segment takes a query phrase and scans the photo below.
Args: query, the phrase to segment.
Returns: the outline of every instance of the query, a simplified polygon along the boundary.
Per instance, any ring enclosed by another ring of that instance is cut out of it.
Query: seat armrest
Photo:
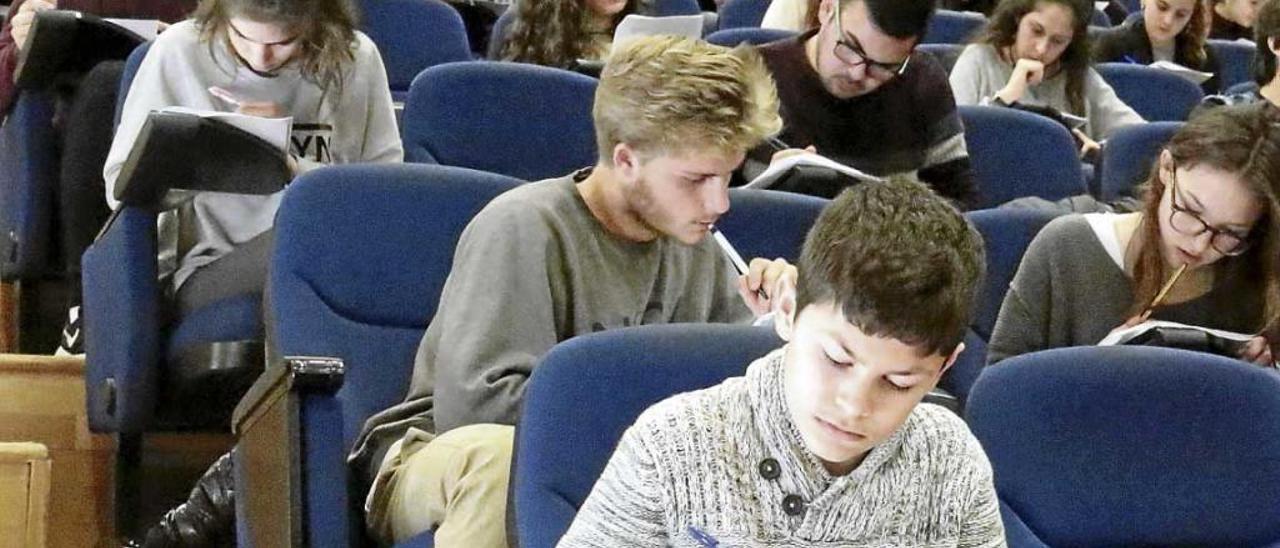
[[[246,546],[303,546],[308,544],[305,536],[308,530],[303,480],[305,459],[303,404],[304,397],[332,395],[341,388],[345,366],[341,360],[332,358],[286,357],[279,363],[268,367],[237,405],[232,420],[233,431],[237,437],[235,471],[237,520],[243,520],[240,544]],[[332,516],[328,519],[346,519]],[[322,477],[312,481],[325,481]]]
[[[155,410],[160,340],[160,284],[157,278],[156,214],[125,206],[113,215],[113,221],[85,253],[82,262],[84,294],[83,314],[86,355],[86,394],[90,428],[96,432],[140,433],[147,427]]]

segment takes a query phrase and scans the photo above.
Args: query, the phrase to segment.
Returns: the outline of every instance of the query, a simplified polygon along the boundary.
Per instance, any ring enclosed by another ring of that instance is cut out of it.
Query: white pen
[[[745,276],[749,273],[749,268],[741,256],[720,231],[713,225],[709,229],[715,241],[721,249],[730,260],[740,276]],[[762,286],[755,291],[759,297],[763,299],[769,299],[768,295]]]
[[[224,101],[236,107],[242,106],[242,101],[230,92],[222,88],[215,86],[208,87],[208,92],[215,97]]]

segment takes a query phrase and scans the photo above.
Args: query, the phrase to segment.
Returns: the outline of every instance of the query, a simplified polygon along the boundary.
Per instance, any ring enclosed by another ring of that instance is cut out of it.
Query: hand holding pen
[[[797,275],[796,267],[781,258],[770,260],[756,257],[748,265],[716,227],[711,227],[711,233],[714,239],[739,274],[739,293],[747,305],[757,317],[770,313],[781,300],[776,297],[794,294]]]

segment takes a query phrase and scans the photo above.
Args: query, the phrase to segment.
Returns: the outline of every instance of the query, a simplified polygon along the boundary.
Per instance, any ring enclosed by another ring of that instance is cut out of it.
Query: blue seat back
[[[1055,215],[1044,211],[1021,209],[987,209],[965,213],[968,220],[973,223],[983,238],[986,255],[986,277],[980,293],[972,328],[983,340],[989,340],[1005,295],[1027,248],[1037,234]]]
[[[1248,81],[1246,82],[1242,82],[1229,87],[1224,90],[1224,94],[1229,95],[1249,93],[1257,93],[1259,89],[1259,85],[1253,81]]]
[[[716,31],[706,37],[706,42],[727,47],[734,47],[742,43],[746,43],[750,45],[760,45],[779,40],[787,39],[797,36],[795,32],[777,29],[769,29],[753,27],[735,27]]]
[[[1094,67],[1107,83],[1113,88],[1120,99],[1136,111],[1147,121],[1184,121],[1203,98],[1203,91],[1199,86],[1177,75],[1152,67],[1127,63],[1100,63]]]
[[[697,15],[703,13],[697,0],[653,0],[653,15],[658,17]]]
[[[1259,546],[1280,542],[1280,468],[1271,464],[1280,459],[1280,423],[1260,418],[1280,416],[1280,374],[1236,360],[1181,350],[1145,347],[1081,347],[1057,349],[1014,357],[986,370],[972,391],[967,408],[968,423],[991,460],[999,496],[1035,540],[1053,546],[1182,545]]]
[[[126,60],[121,79],[115,112],[115,125],[118,125],[124,104],[133,81],[142,62],[152,43],[153,42],[149,41],[141,44],[134,49]]]
[[[1016,198],[1034,196],[1054,200],[1087,193],[1073,136],[1061,125],[1043,116],[1008,108],[977,106],[958,106],[964,126],[967,147],[980,192],[980,207],[993,207]]]
[[[1155,162],[1164,146],[1183,125],[1183,122],[1154,122],[1118,128],[1107,141],[1103,149],[1100,178],[1099,197],[1106,202],[1127,196],[1133,196],[1135,187],[1147,179]]]
[[[573,338],[554,347],[536,367],[527,386],[521,421],[517,428],[513,479],[514,521],[521,548],[553,548],[569,526],[605,466],[624,430],[649,406],[672,395],[714,385],[729,377],[741,375],[750,362],[782,344],[769,328],[726,325],[685,324],[644,326],[618,329]]]
[[[49,259],[50,235],[53,230],[53,199],[59,179],[60,145],[53,123],[56,98],[53,92],[21,91],[0,128],[0,280],[11,281],[22,278],[43,276],[50,270]]]
[[[1253,81],[1253,61],[1256,51],[1255,44],[1237,41],[1219,40],[1208,40],[1205,45],[1212,50],[1218,61],[1220,69],[1218,81],[1222,89],[1228,89],[1232,86],[1242,83]]]
[[[771,0],[728,0],[720,6],[718,22],[719,30],[744,27],[760,27]]]
[[[416,349],[436,309],[438,298],[451,267],[456,241],[471,218],[495,196],[521,183],[509,177],[443,166],[373,164],[330,167],[310,172],[295,181],[285,194],[277,218],[275,247],[269,282],[272,339],[279,354],[342,357],[347,367],[343,386],[335,397],[306,396],[303,405],[305,489],[312,545],[330,545],[334,539],[359,538],[360,530],[338,516],[352,515],[344,458],[367,417],[402,400],[409,385]]]
[[[771,190],[736,188],[730,190],[730,210],[717,221],[716,226],[748,262],[757,257],[769,259],[783,258],[794,264],[798,261],[807,234],[829,201],[823,198]]]
[[[361,0],[360,5],[362,13],[361,28],[378,47],[387,72],[389,87],[394,92],[406,92],[417,74],[428,67],[444,63],[471,60],[472,56],[463,20],[457,10],[439,0]]]
[[[921,43],[938,43],[965,44],[970,42],[983,28],[986,24],[986,18],[979,13],[944,10],[939,9],[935,12],[931,18]]]
[[[963,44],[941,43],[931,43],[917,45],[917,51],[924,52],[934,56],[949,74],[954,66],[965,46]]]
[[[517,63],[475,61],[434,66],[424,71],[414,80],[404,114],[403,138],[407,161],[465,167],[531,180],[560,176],[597,161],[592,108],[597,81],[585,75],[547,67]]]
[[[519,8],[513,4],[499,16],[492,28],[486,56],[489,60],[500,60],[502,51],[509,37],[511,30],[511,26],[515,19]]]
[[[987,209],[968,212],[966,216],[982,235],[985,247],[986,275],[977,300],[975,314],[964,339],[965,349],[939,382],[939,387],[959,399],[962,405],[966,403],[973,386],[987,365],[987,344],[1004,297],[1027,246],[1038,232],[1055,215],[1045,212],[1020,209]]]
[[[1095,6],[1093,9],[1089,24],[1091,27],[1105,28],[1109,28],[1112,26],[1110,18],[1103,9],[1099,9]]]

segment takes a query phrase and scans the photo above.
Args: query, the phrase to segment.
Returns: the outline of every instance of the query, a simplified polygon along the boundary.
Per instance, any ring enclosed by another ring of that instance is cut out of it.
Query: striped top
[[[942,408],[929,404],[919,405],[894,435],[871,451],[858,468],[846,476],[831,477],[817,457],[806,449],[787,411],[783,390],[783,349],[752,363],[745,375],[708,389],[674,396],[648,409],[627,432],[559,547],[681,546],[901,546],[1004,546],[1004,536],[989,462],[962,420]]]

